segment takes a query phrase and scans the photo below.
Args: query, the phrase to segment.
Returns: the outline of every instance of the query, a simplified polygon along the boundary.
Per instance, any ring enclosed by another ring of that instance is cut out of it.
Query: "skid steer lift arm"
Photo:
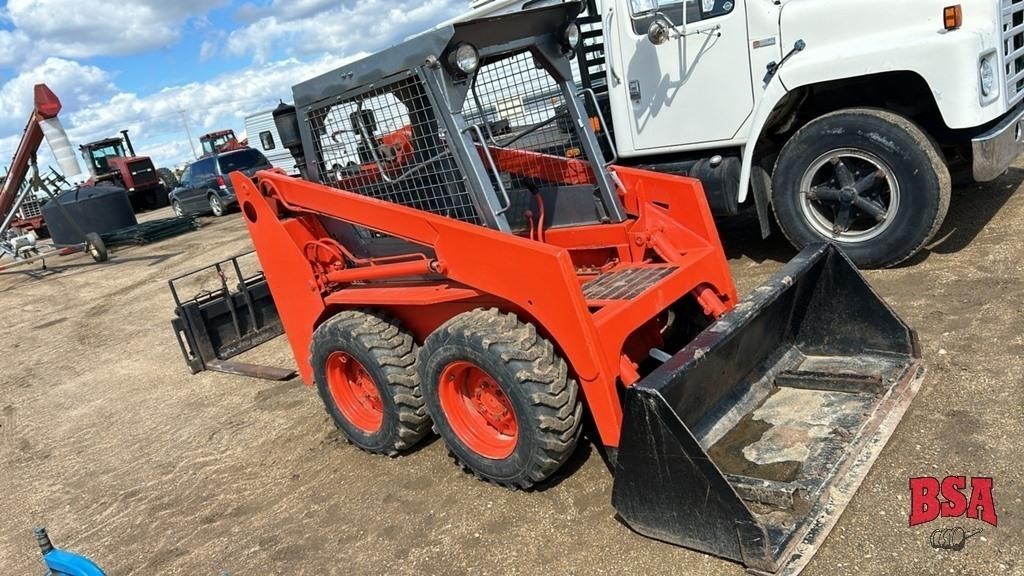
[[[403,422],[382,398],[404,403],[421,395],[445,442],[461,450],[474,473],[503,485],[529,487],[552,475],[572,452],[584,409],[594,424],[593,440],[614,465],[613,505],[627,524],[641,534],[734,560],[761,574],[794,574],[810,559],[878,455],[919,386],[922,371],[915,335],[876,295],[845,256],[832,246],[810,246],[770,281],[740,302],[699,181],[606,164],[570,69],[572,29],[579,5],[565,4],[440,27],[373,56],[294,86],[295,108],[275,115],[279,131],[309,180],[297,180],[275,171],[232,176],[244,218],[300,373],[308,385],[314,385],[350,441],[371,452],[396,453],[413,445],[430,428],[388,428]],[[466,365],[485,374],[474,395],[447,387],[458,400],[446,404],[443,386],[470,388]],[[505,379],[479,367],[491,361],[526,366]],[[500,399],[523,395],[527,385],[542,392],[509,409]],[[397,363],[406,371],[384,385],[371,374],[395,373]],[[543,451],[516,453],[522,441],[544,446]],[[493,347],[514,335],[525,348]],[[366,354],[358,339],[388,353]],[[392,431],[402,440],[375,443]],[[401,133],[400,147],[385,140]]]

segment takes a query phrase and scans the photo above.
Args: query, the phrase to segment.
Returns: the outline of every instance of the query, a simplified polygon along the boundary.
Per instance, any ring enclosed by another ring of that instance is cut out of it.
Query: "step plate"
[[[624,268],[605,273],[587,283],[583,287],[584,296],[588,300],[628,300],[636,297],[677,270],[675,266],[659,267],[648,266],[640,268]]]

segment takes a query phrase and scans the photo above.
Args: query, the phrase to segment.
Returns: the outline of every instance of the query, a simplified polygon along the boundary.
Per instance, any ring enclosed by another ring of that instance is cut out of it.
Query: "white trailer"
[[[273,118],[273,109],[246,116],[245,123],[249,146],[262,152],[274,167],[281,169],[291,175],[298,175],[299,171],[293,157],[287,148],[283,146]]]
[[[723,218],[755,207],[765,236],[773,220],[797,248],[820,240],[835,242],[862,267],[893,266],[913,256],[931,240],[945,219],[953,180],[991,181],[1006,171],[1024,145],[1024,1],[1005,0],[587,0],[578,50],[582,85],[598,93],[620,163],[700,178],[715,215]],[[475,19],[560,2],[556,0],[476,0],[459,20]]]

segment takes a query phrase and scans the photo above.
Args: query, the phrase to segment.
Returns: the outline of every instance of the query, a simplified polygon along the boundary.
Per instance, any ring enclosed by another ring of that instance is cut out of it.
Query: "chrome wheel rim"
[[[218,216],[222,215],[222,208],[221,204],[219,200],[216,196],[210,196],[210,203],[211,209],[214,215]]]
[[[901,197],[899,184],[891,167],[879,157],[867,151],[854,149],[839,149],[824,154],[811,163],[800,181],[800,204],[802,215],[815,232],[827,239],[847,243],[863,243],[877,238],[892,226],[900,206]]]

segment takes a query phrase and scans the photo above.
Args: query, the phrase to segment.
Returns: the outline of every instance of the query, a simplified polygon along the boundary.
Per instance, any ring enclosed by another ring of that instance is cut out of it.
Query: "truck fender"
[[[769,118],[779,102],[787,95],[788,91],[776,75],[770,81],[752,115],[751,126],[746,145],[742,147],[742,164],[739,183],[738,196],[738,202],[743,204],[747,199],[751,183],[751,178],[754,168],[754,155],[757,143]],[[754,197],[758,204],[758,212],[763,234],[767,225],[767,204],[762,208],[761,204],[770,200],[767,188],[763,190],[758,185],[755,194],[759,196],[763,194],[762,198]]]

